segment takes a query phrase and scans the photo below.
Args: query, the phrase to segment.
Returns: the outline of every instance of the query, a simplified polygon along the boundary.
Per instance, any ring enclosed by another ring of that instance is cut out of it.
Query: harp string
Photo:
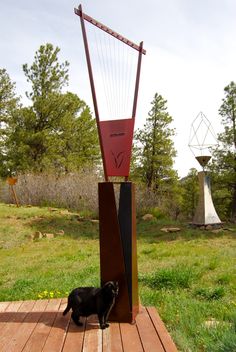
[[[132,109],[134,94],[136,74],[138,56],[138,52],[112,36],[94,26],[88,25],[87,30],[89,42],[91,59],[98,106],[100,118],[102,120],[124,119],[132,117]]]

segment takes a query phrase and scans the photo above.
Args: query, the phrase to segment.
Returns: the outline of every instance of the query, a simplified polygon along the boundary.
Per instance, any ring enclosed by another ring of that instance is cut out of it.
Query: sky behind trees
[[[156,91],[167,100],[168,112],[172,115],[174,120],[173,125],[176,129],[175,146],[178,153],[175,166],[180,176],[185,176],[191,167],[199,168],[188,147],[188,143],[191,123],[201,110],[211,122],[216,133],[222,130],[218,113],[224,94],[223,89],[231,80],[236,81],[236,23],[235,19],[236,5],[235,0],[201,0],[197,1],[189,0],[152,0],[145,2],[139,0],[119,1],[102,0],[98,1],[86,0],[82,3],[85,12],[138,44],[143,39],[147,55],[143,58],[136,124],[137,127],[141,127],[151,108],[151,102]],[[93,108],[82,39],[79,17],[74,14],[73,9],[80,4],[70,0],[43,0],[36,2],[28,0],[10,0],[1,4],[0,21],[1,38],[0,45],[0,67],[6,69],[12,80],[16,82],[17,93],[21,95],[24,104],[29,104],[24,92],[29,89],[22,68],[23,63],[32,63],[34,55],[39,46],[48,42],[61,48],[60,59],[70,61],[70,83],[67,89],[75,93]]]

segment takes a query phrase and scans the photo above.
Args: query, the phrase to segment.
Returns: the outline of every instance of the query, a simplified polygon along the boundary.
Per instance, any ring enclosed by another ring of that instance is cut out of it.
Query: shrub
[[[194,295],[201,298],[209,301],[212,300],[216,300],[220,299],[225,295],[225,291],[224,287],[220,286],[213,288],[212,287],[208,288],[201,287],[203,288],[198,288],[194,291]]]
[[[97,213],[98,201],[97,191],[99,178],[94,171],[88,169],[80,172],[60,175],[56,175],[48,173],[32,174],[22,174],[18,176],[18,181],[15,188],[20,204],[25,205],[29,205],[62,207],[79,211],[83,210],[84,211],[88,210]],[[10,196],[7,183],[2,183],[0,195],[0,201],[8,203],[13,201]]]
[[[228,274],[224,274],[220,275],[216,280],[216,284],[217,283],[221,285],[225,285],[229,284],[231,280],[231,276]]]
[[[152,288],[159,289],[168,289],[185,288],[189,288],[192,282],[197,276],[196,272],[193,271],[193,268],[180,266],[169,268],[163,268],[158,270],[151,274],[140,277],[140,281]]]

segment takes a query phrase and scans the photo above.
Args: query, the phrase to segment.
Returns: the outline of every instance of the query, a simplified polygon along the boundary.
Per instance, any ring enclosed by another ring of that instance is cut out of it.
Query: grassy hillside
[[[236,351],[236,279],[235,275],[236,235],[236,227],[231,225],[224,226],[228,229],[216,233],[209,231],[193,229],[184,224],[171,223],[163,220],[154,219],[150,221],[137,220],[138,244],[139,292],[142,304],[156,306],[161,316],[179,347],[179,351],[207,351],[211,352],[224,351]],[[93,285],[99,285],[99,258],[98,225],[97,221],[84,220],[79,215],[65,210],[31,207],[17,207],[0,204],[0,301],[57,297],[65,296],[74,286]],[[174,225],[181,228],[180,232],[170,234],[161,231],[161,227]],[[43,233],[54,234],[56,238],[47,238],[31,239],[35,233]]]

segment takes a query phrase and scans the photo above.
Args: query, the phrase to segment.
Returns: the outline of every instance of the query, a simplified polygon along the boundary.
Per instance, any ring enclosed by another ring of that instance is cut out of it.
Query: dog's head
[[[118,282],[116,281],[110,281],[106,282],[103,286],[103,288],[107,291],[111,292],[115,297],[118,296],[119,288]]]

